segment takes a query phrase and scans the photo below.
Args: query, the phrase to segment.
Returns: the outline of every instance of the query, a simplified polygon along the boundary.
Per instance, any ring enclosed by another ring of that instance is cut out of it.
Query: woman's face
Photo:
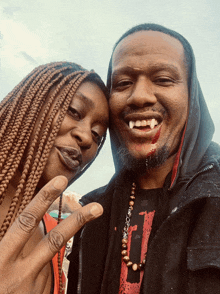
[[[40,188],[55,176],[60,175],[65,175],[70,182],[96,155],[100,142],[107,129],[109,116],[108,111],[108,104],[105,96],[101,89],[94,83],[90,82],[84,82],[79,87],[72,99],[72,101],[63,121],[51,151],[40,181],[38,187]],[[54,126],[58,116],[58,115],[54,118]]]

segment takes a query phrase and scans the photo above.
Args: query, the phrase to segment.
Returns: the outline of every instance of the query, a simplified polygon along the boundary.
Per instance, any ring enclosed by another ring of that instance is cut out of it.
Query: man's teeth
[[[134,126],[135,124],[133,121],[129,121],[129,126],[131,130]]]
[[[154,119],[145,120],[129,121],[129,128],[132,129],[135,127],[141,127],[148,126],[152,129],[156,128],[154,127],[157,126],[159,124],[157,120],[153,118]]]
[[[140,122],[139,120],[135,122],[135,126],[140,127],[141,125],[141,120]]]
[[[156,120],[154,119],[152,119],[150,124],[150,128],[153,129],[156,123]]]

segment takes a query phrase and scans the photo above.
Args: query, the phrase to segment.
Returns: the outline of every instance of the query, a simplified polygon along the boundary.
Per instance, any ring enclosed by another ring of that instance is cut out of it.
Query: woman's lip
[[[75,152],[73,148],[57,147],[56,145],[56,148],[58,151],[59,156],[61,160],[61,161],[68,169],[73,170],[77,169],[81,164],[82,162],[81,153],[76,149],[75,148]],[[70,153],[71,152],[73,153]],[[70,155],[71,154],[73,155]]]

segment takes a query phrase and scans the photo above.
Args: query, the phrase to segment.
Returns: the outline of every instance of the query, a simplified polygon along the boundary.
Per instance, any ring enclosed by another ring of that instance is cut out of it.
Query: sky
[[[220,0],[165,0],[156,0],[152,1],[142,0],[40,0],[0,0],[0,100],[3,99],[35,66],[54,61],[73,61],[88,69],[94,69],[106,82],[106,75],[109,61],[114,43],[128,29],[137,24],[148,22],[160,24],[181,33],[192,45],[196,58],[197,72],[201,87],[216,128],[213,140],[220,144],[220,132],[218,128],[220,124],[220,96],[220,4]],[[84,175],[67,189],[83,194],[108,183],[114,172],[114,167],[111,152],[109,137],[97,159]]]

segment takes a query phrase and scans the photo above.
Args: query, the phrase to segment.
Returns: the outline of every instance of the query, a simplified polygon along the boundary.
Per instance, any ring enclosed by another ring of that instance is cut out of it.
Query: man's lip
[[[82,155],[79,149],[71,147],[61,146],[54,146],[58,149],[58,153],[62,162],[68,169],[73,170],[77,169],[80,166],[82,162]]]
[[[163,117],[158,113],[152,112],[149,112],[145,113],[135,113],[129,114],[124,117],[125,122],[128,124],[129,124],[129,121],[146,120],[155,119],[157,120],[159,124],[163,121]]]
[[[154,140],[155,137],[162,127],[162,123],[160,123],[152,129],[148,128],[144,129],[144,127],[140,129],[136,128],[130,129],[131,128],[127,125],[126,129],[130,134],[133,137],[137,139],[146,140]]]

